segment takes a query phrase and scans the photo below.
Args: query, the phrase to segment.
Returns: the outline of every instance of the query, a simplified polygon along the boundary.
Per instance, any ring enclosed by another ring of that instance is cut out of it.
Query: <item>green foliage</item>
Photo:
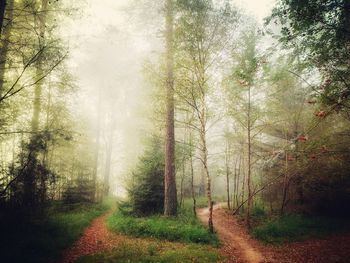
[[[257,227],[253,229],[253,234],[255,237],[268,243],[279,243],[297,241],[306,239],[312,237],[321,237],[328,234],[346,230],[350,230],[350,226],[347,219],[332,218],[320,217],[309,217],[298,215],[287,215],[282,217],[264,222],[264,223]]]
[[[112,231],[126,234],[139,237],[153,237],[173,241],[181,241],[189,243],[197,243],[217,245],[218,241],[215,235],[209,233],[207,229],[203,226],[193,214],[190,207],[181,210],[177,218],[168,218],[158,215],[147,217],[134,217],[126,213],[125,205],[122,210],[115,213],[108,220],[108,226]]]
[[[315,67],[319,69],[323,78],[319,86],[314,87],[321,96],[322,102],[329,105],[333,105],[338,111],[342,108],[348,110],[349,102],[349,74],[350,70],[348,61],[350,57],[348,49],[348,45],[350,40],[350,34],[349,30],[350,24],[350,4],[348,0],[333,1],[331,0],[311,0],[307,1],[291,0],[280,0],[268,22],[274,21],[282,27],[279,39],[286,47],[294,50],[298,59],[303,59],[307,67]]]
[[[129,185],[128,192],[133,212],[137,215],[145,215],[159,213],[163,212],[164,190],[164,162],[161,140],[154,136],[148,141],[148,145],[146,145],[146,149],[143,155],[140,159],[137,168],[132,173],[131,181]]]
[[[93,219],[101,215],[109,208],[110,204],[104,203],[102,204],[78,206],[74,208],[60,205],[50,210],[44,218],[37,218],[27,219],[20,215],[13,216],[10,218],[1,218],[0,230],[1,232],[0,246],[1,262],[22,262],[45,263],[55,259],[59,259],[63,250],[72,245],[79,237],[87,226],[89,226]]]
[[[93,181],[91,180],[91,176],[88,174],[81,174],[76,180],[72,181],[65,191],[64,192],[62,197],[63,201],[65,204],[84,203],[90,203],[94,201],[95,191],[95,189]]]
[[[104,262],[108,263],[117,262],[146,263],[198,263],[217,262],[223,258],[219,256],[217,251],[212,248],[204,246],[194,245],[183,246],[176,244],[170,244],[158,241],[156,242],[150,242],[148,245],[135,243],[123,243],[117,248],[110,252],[97,255],[83,257],[77,261],[77,263]]]

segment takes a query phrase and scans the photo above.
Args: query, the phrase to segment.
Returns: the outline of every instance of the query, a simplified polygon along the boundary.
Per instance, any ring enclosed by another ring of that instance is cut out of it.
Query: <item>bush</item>
[[[307,217],[299,215],[287,215],[264,223],[253,230],[253,234],[255,237],[268,243],[279,243],[297,241],[306,239],[312,237],[321,237],[325,235],[345,230],[350,228],[350,226],[347,219],[334,218],[316,217]]]
[[[99,204],[95,205],[88,205],[80,206],[75,208],[69,207],[69,209],[58,207],[50,211],[45,219],[39,218],[29,219],[25,218],[1,219],[0,229],[2,234],[0,240],[0,250],[2,262],[31,262],[36,263],[45,262],[52,262],[60,257],[63,250],[72,245],[79,237],[87,226],[89,226],[92,220],[105,212],[110,207],[106,204]]]
[[[164,159],[161,142],[158,137],[152,137],[149,142],[143,155],[140,159],[137,167],[132,174],[132,180],[129,185],[128,190],[132,211],[137,215],[149,215],[163,212],[164,190],[164,165],[163,161]]]
[[[162,216],[156,215],[149,217],[134,217],[125,213],[118,211],[108,219],[108,226],[112,231],[134,236],[139,237],[153,237],[173,241],[181,241],[189,243],[197,243],[217,245],[218,243],[217,237],[213,234],[210,234],[208,230],[195,218],[190,209],[185,209],[180,211],[178,218],[166,218]]]

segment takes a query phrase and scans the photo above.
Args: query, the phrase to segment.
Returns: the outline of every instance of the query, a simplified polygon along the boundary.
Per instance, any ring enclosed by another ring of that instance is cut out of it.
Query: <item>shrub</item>
[[[132,180],[129,184],[128,190],[132,211],[137,215],[149,215],[163,212],[164,190],[164,184],[163,180],[164,174],[164,165],[163,160],[164,158],[160,139],[156,137],[152,137],[149,141],[145,151],[143,155],[140,159],[137,168],[132,173]]]
[[[197,243],[217,245],[218,241],[215,235],[210,233],[193,215],[182,210],[177,218],[166,218],[162,216],[140,217],[134,217],[118,211],[108,219],[108,226],[112,231],[134,236],[139,237],[153,237],[173,241],[181,241],[189,243]]]
[[[290,242],[294,241],[303,240],[312,237],[320,237],[328,234],[345,230],[349,228],[349,224],[347,219],[336,218],[316,217],[309,217],[298,215],[288,215],[268,221],[257,227],[253,230],[253,234],[255,237],[268,243],[277,243]]]

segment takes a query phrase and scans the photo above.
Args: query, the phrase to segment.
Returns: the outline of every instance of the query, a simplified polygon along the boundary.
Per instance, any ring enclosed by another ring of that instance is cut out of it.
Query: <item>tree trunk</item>
[[[234,181],[233,192],[232,205],[233,207],[238,205],[238,179],[237,181],[238,177],[238,173],[237,169],[238,157],[235,162],[234,169]]]
[[[206,131],[207,133],[206,125],[206,121],[207,115],[205,107],[206,106],[204,97],[201,98],[202,102],[202,108],[200,114],[200,122],[201,124],[200,135],[202,151],[202,162],[207,182],[206,192],[208,201],[208,205],[209,213],[208,224],[209,230],[212,234],[214,232],[213,221],[213,204],[211,192],[211,180],[208,168],[208,153],[206,137]]]
[[[0,98],[4,92],[5,73],[7,58],[10,40],[10,34],[12,26],[13,14],[14,4],[14,0],[9,0],[7,4],[8,8],[6,14],[8,14],[8,18],[9,22],[5,28],[3,28],[3,18],[1,18],[1,32],[2,32],[0,36],[1,41],[0,56]],[[2,2],[6,2],[1,0],[1,4],[2,6]]]
[[[243,204],[242,207],[243,212],[245,209],[244,201],[245,195],[246,179],[245,161],[245,160],[243,157],[242,162],[242,171],[243,175],[242,182],[241,199],[241,203]]]
[[[2,31],[4,19],[5,12],[6,6],[6,0],[0,0],[0,36],[2,36]]]
[[[114,118],[113,119],[113,114],[111,114],[111,124],[109,134],[107,149],[106,158],[105,168],[104,177],[104,195],[107,196],[109,195],[110,189],[110,180],[111,162],[113,150],[114,133],[116,122]]]
[[[40,117],[42,105],[41,103],[43,84],[41,80],[35,85],[34,94],[33,113],[31,123],[31,130],[33,133],[30,143],[28,168],[25,175],[24,186],[24,204],[30,207],[34,206],[37,200],[36,199],[37,190],[36,183],[37,177],[36,172],[36,168],[38,160],[38,134],[40,121]],[[39,44],[40,48],[45,45],[46,21],[46,12],[48,4],[48,0],[41,0],[41,13],[42,17],[39,18],[38,28],[39,32]],[[42,59],[41,57],[37,59],[36,68],[36,76],[42,76]]]
[[[95,135],[95,140],[94,159],[94,164],[92,174],[92,184],[93,186],[91,199],[95,201],[96,200],[97,190],[97,178],[99,159],[100,143],[100,139],[101,119],[101,110],[102,112],[101,105],[101,91],[99,90],[97,110],[97,125]]]
[[[251,175],[251,168],[252,170],[251,163],[251,113],[251,88],[249,85],[248,92],[248,122],[247,129],[248,149],[248,153],[247,158],[248,156],[247,170],[248,168],[247,175],[247,182],[248,198],[246,216],[246,224],[249,229],[251,228],[251,217],[250,213],[251,213],[252,200],[252,196]]]
[[[236,190],[236,208],[238,207],[239,203],[239,185],[240,181],[241,167],[241,158],[240,156],[239,160],[237,172]]]
[[[167,70],[166,93],[166,125],[165,148],[165,164],[164,187],[164,216],[177,216],[177,195],[175,173],[175,142],[174,119],[174,62],[173,39],[173,25],[174,21],[173,8],[173,0],[166,0],[165,8],[166,12],[166,52]]]
[[[229,160],[229,143],[227,140],[226,145],[225,161],[226,175],[226,183],[227,201],[227,205],[229,210],[231,209],[230,198],[230,177]]]
[[[285,158],[285,173],[283,181],[282,199],[281,207],[280,212],[281,217],[283,215],[284,215],[285,206],[287,197],[288,185],[288,155],[286,151]]]
[[[190,157],[190,161],[191,177],[191,191],[193,203],[193,212],[195,216],[197,215],[196,212],[196,198],[195,194],[194,179],[194,174],[193,163],[192,148],[191,150]]]

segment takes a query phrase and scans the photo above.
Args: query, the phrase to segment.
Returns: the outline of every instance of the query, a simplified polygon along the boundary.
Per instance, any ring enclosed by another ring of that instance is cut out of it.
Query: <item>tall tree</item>
[[[36,184],[36,170],[38,159],[38,155],[41,142],[40,140],[39,131],[40,117],[42,106],[42,101],[43,81],[38,81],[35,86],[34,90],[33,113],[31,123],[31,130],[33,134],[30,142],[29,151],[30,151],[29,155],[28,166],[29,168],[26,172],[24,183],[24,202],[30,206],[34,205],[36,201],[36,194],[37,189]],[[46,19],[48,3],[48,0],[42,0],[40,8],[40,15],[37,19],[40,21],[35,21],[36,25],[35,25],[38,29],[38,38],[39,50],[45,46],[46,39]],[[43,57],[40,57],[36,62],[36,75],[38,79],[43,73]]]
[[[112,110],[113,112],[113,107],[111,107],[110,121],[109,126],[108,137],[107,141],[106,158],[104,174],[104,193],[107,197],[109,195],[110,187],[110,182],[111,164],[112,156],[113,152],[114,140],[114,136],[116,124],[116,120],[113,115]]]
[[[303,59],[307,66],[317,68],[322,76],[321,84],[313,86],[324,105],[329,105],[332,109],[337,111],[342,110],[349,112],[350,92],[350,66],[349,62],[350,58],[350,0],[311,0],[307,1],[293,0],[279,0],[270,19],[280,25],[282,29],[279,40],[288,48],[293,50],[298,53],[306,54]]]
[[[259,124],[259,118],[261,118],[257,104],[258,95],[257,88],[257,75],[259,67],[259,57],[257,47],[258,36],[254,24],[252,27],[242,34],[242,42],[241,47],[232,59],[236,62],[235,63],[232,76],[228,80],[229,89],[228,90],[231,97],[230,101],[235,100],[235,105],[229,105],[230,111],[235,121],[242,129],[244,141],[244,146],[243,151],[245,154],[246,166],[246,181],[242,184],[246,183],[247,195],[246,223],[249,228],[250,226],[251,210],[253,202],[253,166],[254,162],[253,157],[253,153],[254,141],[264,127],[261,122]],[[241,195],[244,195],[244,188]]]
[[[222,6],[217,7],[212,1],[195,1],[183,0],[179,2],[179,19],[176,34],[177,59],[178,75],[177,94],[181,100],[185,101],[191,109],[196,119],[191,127],[198,133],[199,139],[198,147],[199,153],[198,158],[201,162],[206,181],[206,192],[209,212],[208,225],[211,232],[214,232],[213,221],[212,180],[209,171],[208,134],[210,118],[209,101],[211,82],[215,77],[211,74],[211,70],[218,62],[222,57],[230,41],[236,25],[236,14],[227,2]]]
[[[174,119],[174,48],[173,39],[174,17],[174,7],[173,0],[166,0],[165,4],[166,16],[166,62],[167,68],[166,91],[166,124],[165,147],[165,172],[164,179],[165,177],[164,186],[164,214],[167,216],[177,216],[177,195],[175,173],[175,142]]]
[[[5,12],[6,6],[6,0],[0,0],[0,37],[2,34],[2,30],[4,19]]]
[[[7,17],[8,22],[5,28],[2,24],[0,28],[2,32],[0,36],[0,66],[0,97],[2,96],[4,83],[5,79],[5,73],[7,58],[10,40],[10,34],[12,26],[12,23],[14,11],[14,0],[9,0],[6,6],[7,6],[7,13],[6,11]],[[1,1],[4,2],[6,1]]]

